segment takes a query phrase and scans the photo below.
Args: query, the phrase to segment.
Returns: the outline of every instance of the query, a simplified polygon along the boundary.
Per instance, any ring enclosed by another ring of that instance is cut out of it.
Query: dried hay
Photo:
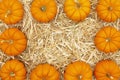
[[[15,58],[20,60],[24,62],[26,66],[28,73],[28,75],[27,80],[29,80],[29,74],[32,69],[37,65],[41,63],[46,63],[46,62],[53,65],[57,67],[61,73],[63,73],[66,66],[68,64],[72,62],[77,60],[81,60],[86,62],[90,64],[93,69],[95,65],[99,60],[108,58],[113,59],[120,65],[120,52],[115,52],[115,54],[112,54],[108,55],[98,51],[95,46],[93,40],[96,33],[102,26],[106,25],[110,25],[115,27],[118,29],[120,29],[120,22],[119,20],[113,23],[107,23],[100,20],[97,17],[95,10],[95,5],[96,7],[97,0],[91,0],[92,9],[90,15],[83,21],[78,23],[72,22],[74,21],[69,20],[63,12],[63,6],[64,0],[57,0],[58,8],[58,13],[55,19],[52,21],[48,23],[40,23],[34,20],[31,15],[30,10],[30,5],[32,1],[33,0],[21,0],[21,2],[23,2],[25,10],[25,15],[23,20],[19,23],[15,25],[7,25],[1,22],[0,25],[0,33],[4,31],[6,28],[13,27],[17,27],[23,31],[26,35],[28,39],[28,43],[26,51],[24,51],[21,55],[14,57],[7,56],[1,52],[0,53],[0,66],[5,63],[6,60],[13,59]],[[63,80],[62,76],[61,79],[62,80]]]

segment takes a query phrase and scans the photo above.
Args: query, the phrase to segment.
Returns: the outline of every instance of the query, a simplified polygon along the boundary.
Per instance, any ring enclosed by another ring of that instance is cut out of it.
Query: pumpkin
[[[107,26],[103,27],[100,31],[98,31],[95,37],[94,42],[96,46],[98,49],[98,50],[102,51],[106,53],[114,52],[118,50],[119,50],[120,46],[120,32],[115,28],[111,26]]]
[[[1,68],[1,76],[2,80],[25,80],[26,76],[26,71],[25,67],[23,63],[15,59],[11,60],[9,60],[5,62],[5,63]]]
[[[102,60],[97,63],[95,67],[94,73],[96,80],[119,80],[120,78],[120,69],[116,62],[109,59],[105,59],[107,60]]]
[[[24,13],[24,11],[23,6],[19,0],[1,0],[0,3],[0,18],[4,23],[9,24],[15,24],[19,22],[21,20],[22,20]]]
[[[35,68],[33,69],[30,75],[30,80],[59,80],[60,78],[59,73],[56,69],[56,68],[46,63],[44,64],[40,64]]]
[[[82,61],[78,61],[74,62],[68,65],[65,70],[64,75],[64,80],[92,80],[92,71],[90,65]]]
[[[33,0],[32,4],[31,5],[31,13],[34,19],[35,19],[40,22],[44,22],[45,23],[50,21],[56,16],[57,12],[57,5],[55,0]]]
[[[27,41],[26,37],[23,32],[22,33],[19,29],[15,28],[8,28],[10,29],[6,29],[0,36],[0,49],[6,54],[11,56],[15,56],[20,54],[21,53],[26,49]]]
[[[76,22],[83,20],[87,17],[90,12],[90,7],[91,9],[90,2],[89,0],[65,0],[64,7],[64,12],[65,12],[67,17],[74,21],[78,21]]]
[[[117,20],[119,17],[120,19],[120,0],[99,0],[99,1],[96,8],[97,13],[100,19],[101,19],[107,22],[113,22]]]

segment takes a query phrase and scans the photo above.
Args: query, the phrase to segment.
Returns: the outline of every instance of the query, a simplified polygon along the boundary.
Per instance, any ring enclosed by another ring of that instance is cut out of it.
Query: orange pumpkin
[[[48,64],[42,64],[38,65],[35,69],[33,69],[30,75],[30,80],[60,80],[59,72],[55,69],[56,68]]]
[[[5,63],[1,68],[1,76],[2,80],[25,80],[26,76],[26,71],[25,67],[23,63],[19,61],[14,59],[15,60],[10,60]]]
[[[23,32],[22,33],[19,29],[15,28],[8,28],[10,29],[6,29],[0,36],[0,48],[4,53],[8,55],[13,56],[17,55],[21,53],[26,49],[27,41],[26,37]]]
[[[115,28],[110,26],[105,26],[107,27],[103,27],[100,31],[98,31],[95,37],[94,42],[96,46],[98,49],[98,50],[102,51],[106,53],[114,52],[118,50],[119,50],[120,46],[120,32],[116,29]]]
[[[42,22],[49,22],[50,21],[56,16],[57,12],[57,5],[55,0],[33,0],[31,7],[31,11],[32,15],[37,21]]]
[[[101,19],[107,22],[111,22],[116,21],[119,17],[120,19],[120,0],[99,0],[99,1],[96,8],[97,13],[100,19]]]
[[[9,24],[15,24],[19,22],[21,20],[22,20],[24,13],[23,5],[22,5],[20,1],[16,0],[1,0],[0,3],[0,18],[4,23]]]
[[[89,0],[65,0],[64,7],[64,12],[66,13],[67,17],[68,17],[74,21],[79,21],[83,20],[87,17],[90,12],[90,7],[91,9],[90,2]]]
[[[103,60],[99,62],[96,64],[94,74],[96,78],[96,80],[119,80],[120,78],[120,69],[118,65],[116,64],[117,63],[111,60],[106,59],[108,60]]]
[[[65,71],[64,76],[64,80],[92,80],[92,71],[90,65],[82,61],[78,61],[74,62],[68,65]]]

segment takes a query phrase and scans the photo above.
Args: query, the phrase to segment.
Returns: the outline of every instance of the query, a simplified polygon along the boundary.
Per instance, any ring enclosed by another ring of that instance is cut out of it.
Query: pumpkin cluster
[[[58,10],[56,0],[33,0],[30,7],[31,15],[32,13],[33,18],[39,22],[43,22],[44,23],[49,22],[54,19],[57,14]],[[15,24],[19,22],[23,19],[24,15],[24,7],[23,7],[24,5],[18,0],[1,0],[0,3],[0,18],[4,23],[9,24]],[[65,0],[64,4],[63,5],[63,10],[67,17],[72,20],[77,22],[82,21],[88,16],[91,10],[91,7],[90,0]],[[104,21],[109,22],[113,22],[120,18],[120,1],[118,0],[99,0],[97,5],[96,6],[96,11],[99,18]]]
[[[97,80],[119,80],[120,78],[120,69],[116,62],[112,60],[108,59],[104,60],[102,60],[97,63],[94,69],[94,72],[92,72],[92,70],[89,64],[85,62],[81,61],[76,61],[69,64],[67,66],[65,69],[64,73],[63,77],[64,75],[64,80],[92,80],[92,77],[93,73],[96,79]],[[27,71],[24,64],[22,64],[24,63],[18,60],[14,59],[12,60],[10,60],[6,61],[0,69],[0,76],[2,80],[26,80]],[[38,65],[31,71],[30,76],[30,80],[60,80],[60,72],[53,66],[47,63],[43,63],[45,64],[40,64]]]

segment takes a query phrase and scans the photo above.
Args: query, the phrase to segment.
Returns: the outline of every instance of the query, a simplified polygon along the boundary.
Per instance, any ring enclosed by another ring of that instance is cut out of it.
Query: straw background
[[[63,13],[63,8],[64,0],[56,0],[58,7],[58,12],[54,20],[48,23],[40,23],[33,19],[30,12],[30,7],[32,0],[19,0],[23,3],[25,11],[24,17],[22,21],[17,24],[13,25],[7,25],[1,22],[0,23],[0,33],[2,33],[6,28],[13,27],[17,27],[25,33],[28,39],[27,49],[20,55],[14,57],[5,55],[1,50],[0,53],[0,68],[7,60],[11,59],[15,59],[13,58],[20,60],[25,64],[28,74],[27,75],[27,79],[25,80],[30,80],[29,77],[30,71],[36,66],[41,63],[48,63],[53,65],[60,71],[61,75],[61,80],[63,80],[63,75],[66,65],[67,65],[72,62],[77,60],[81,60],[86,62],[90,64],[92,68],[93,70],[95,65],[99,60],[100,60],[109,58],[115,60],[120,66],[120,51],[115,52],[115,54],[111,53],[109,55],[104,53],[97,50],[94,44],[94,37],[97,31],[98,31],[104,26],[110,25],[116,27],[119,31],[120,27],[120,20],[118,20],[115,22],[111,23],[107,23],[100,20],[97,16],[95,9],[96,3],[97,5],[97,0],[90,0],[91,4],[92,7],[91,12],[87,18],[83,21],[78,23],[74,22],[67,18],[64,12]],[[93,80],[95,80],[94,77]]]

